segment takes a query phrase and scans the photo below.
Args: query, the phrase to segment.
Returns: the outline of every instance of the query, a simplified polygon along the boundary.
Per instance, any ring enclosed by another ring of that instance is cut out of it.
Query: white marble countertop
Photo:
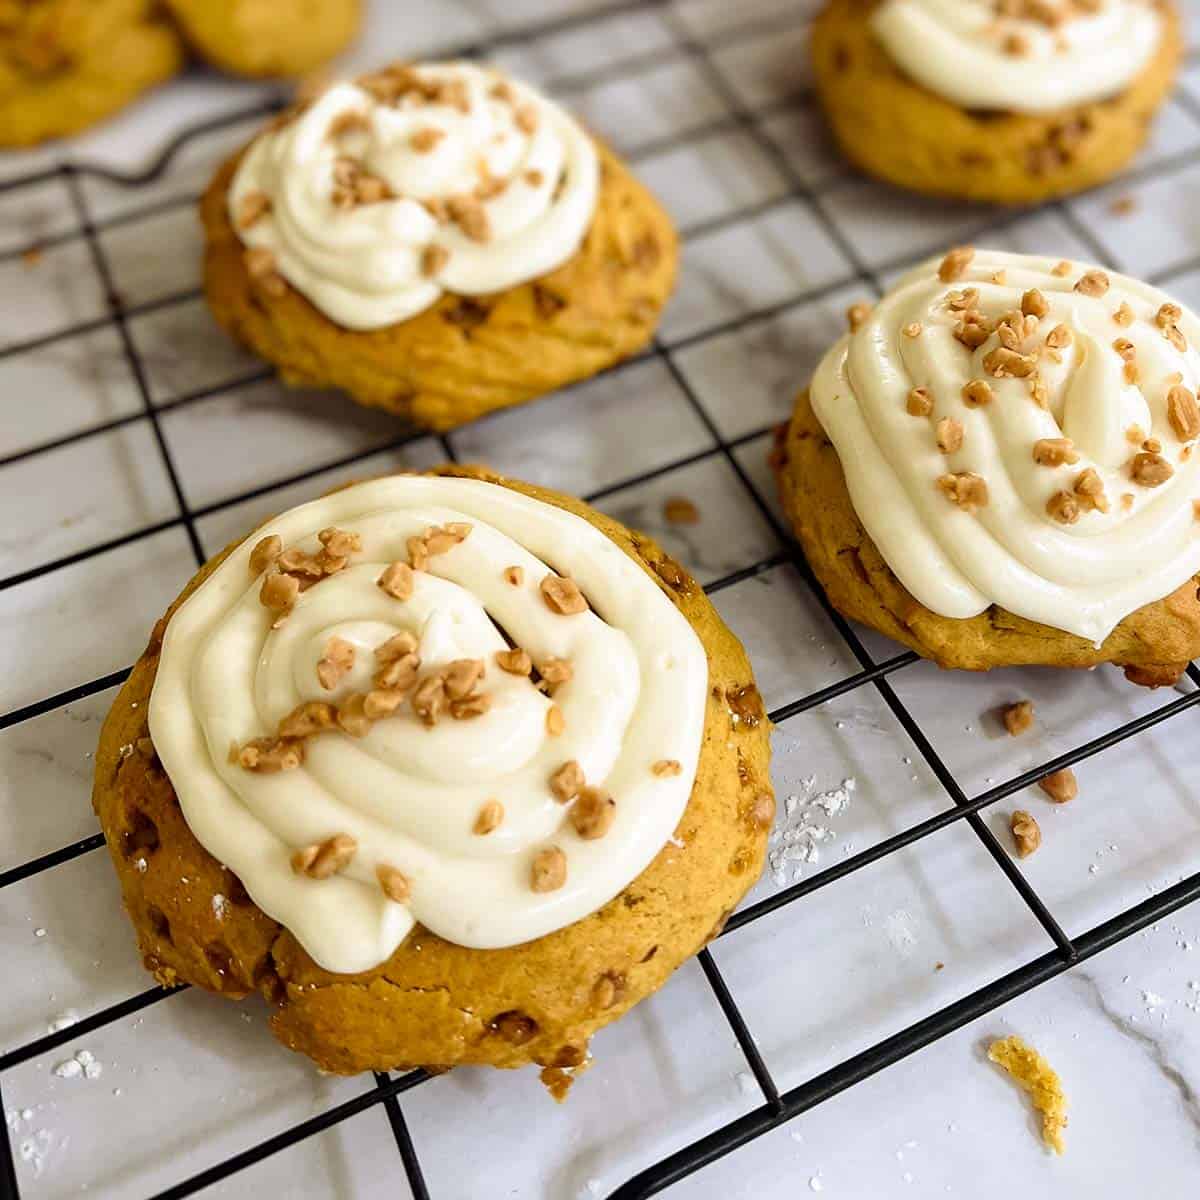
[[[765,560],[773,565],[715,593],[717,605],[747,646],[771,709],[853,673],[858,666],[783,552],[765,459],[772,427],[838,328],[845,307],[910,260],[982,231],[991,245],[1108,261],[1200,303],[1200,63],[1193,57],[1134,172],[1102,191],[1036,212],[998,213],[908,198],[850,175],[822,138],[803,63],[809,0],[677,0],[604,11],[603,0],[443,0],[437,7],[379,4],[359,63],[507,34],[498,59],[550,85],[623,151],[667,202],[686,236],[681,284],[661,332],[665,353],[449,436],[405,441],[389,419],[331,395],[286,393],[215,329],[197,293],[200,243],[191,201],[220,159],[249,135],[252,121],[190,141],[155,185],[137,191],[82,176],[82,193],[125,305],[151,399],[203,547],[211,553],[261,517],[349,477],[456,455],[593,498],[600,508],[658,535],[706,583]],[[1191,906],[845,1092],[680,1184],[669,1195],[793,1199],[812,1190],[843,1197],[1185,1197],[1200,1178],[1200,906]],[[11,417],[0,424],[0,500],[9,514],[0,542],[0,715],[127,667],[194,565],[179,508],[61,178],[0,193],[0,389]],[[719,940],[711,951],[780,1090],[784,1091],[1048,951],[1052,943],[968,826],[961,821]],[[0,1073],[22,1197],[145,1197],[373,1086],[373,1080],[322,1077],[266,1034],[264,1008],[184,991]],[[761,1105],[762,1096],[697,964],[690,963],[661,992],[594,1040],[595,1061],[564,1107],[544,1097],[533,1074],[458,1070],[402,1094],[401,1108],[434,1200],[603,1196],[656,1159]],[[1197,712],[1194,707],[1079,766],[1079,799],[1057,808],[1031,789],[984,810],[1002,844],[1013,807],[1035,812],[1045,843],[1021,868],[1070,936],[1079,934],[1200,869]],[[878,692],[868,684],[779,723],[773,772],[786,828],[808,813],[822,829],[811,862],[790,861],[756,885],[755,901],[947,808],[947,796]],[[148,988],[105,853],[94,849],[5,888],[0,913],[4,966],[0,1054]],[[1115,670],[948,675],[920,663],[892,674],[891,684],[969,796],[1178,698],[1130,687]],[[0,729],[0,873],[96,833],[89,801],[91,756],[111,687]],[[386,1112],[378,1105],[215,1186],[208,1194],[375,1198],[409,1195]],[[136,171],[185,123],[262,101],[266,88],[192,74],[70,147],[3,157],[0,180],[73,158]],[[1027,1102],[984,1055],[987,1041],[1012,1031],[1032,1042],[1061,1074],[1071,1103],[1066,1155],[1046,1152]],[[1037,702],[1036,731],[1010,740],[995,722],[995,706],[1022,696]],[[666,526],[662,501],[681,494],[699,505],[698,525]],[[531,21],[599,13],[544,37],[520,34]],[[55,1071],[80,1050],[94,1057],[74,1078]],[[897,648],[868,635],[877,662]],[[35,262],[18,251],[45,242]]]

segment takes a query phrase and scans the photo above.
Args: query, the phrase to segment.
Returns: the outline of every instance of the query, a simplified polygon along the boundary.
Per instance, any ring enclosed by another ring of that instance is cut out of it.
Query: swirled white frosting
[[[1035,4],[1007,3],[990,0],[884,0],[872,17],[873,29],[892,59],[911,77],[935,93],[964,108],[1043,113],[1112,96],[1124,89],[1150,61],[1163,35],[1163,16],[1146,0],[1099,0],[1085,8],[1071,0],[1046,0]]]
[[[1073,289],[1089,267],[1077,263],[1056,275],[1054,259],[980,251],[959,279],[944,283],[933,260],[904,275],[857,330],[835,344],[816,371],[810,394],[814,410],[838,453],[856,512],[892,571],[919,602],[942,616],[967,619],[996,604],[1013,613],[1100,643],[1127,614],[1170,593],[1200,569],[1200,527],[1192,502],[1200,496],[1200,455],[1178,437],[1168,415],[1168,392],[1181,384],[1194,394],[1200,379],[1200,322],[1184,308],[1176,326],[1187,346],[1180,350],[1155,320],[1167,297],[1147,284],[1108,272],[1109,290],[1097,297]],[[953,335],[959,315],[946,304],[950,293],[977,288],[979,311],[993,319],[1019,307],[1026,289],[1039,289],[1049,308],[1021,350],[1035,355],[1046,408],[1032,398],[1032,378],[994,378],[982,364],[999,343],[995,333],[973,351]],[[1053,518],[1046,505],[1058,491],[1072,492],[1078,476],[1091,467],[1102,480],[1108,511],[1084,508],[1073,525]],[[1131,460],[1143,447],[1129,438],[1134,427],[1161,443],[1161,455],[1174,471],[1160,486],[1144,486],[1131,478]],[[973,473],[985,481],[988,502],[971,513],[953,503],[935,482],[946,473]],[[1049,468],[1034,461],[1036,441],[1068,437],[1079,461]],[[962,447],[946,455],[936,442],[938,422],[947,418],[962,424]],[[965,382],[984,379],[994,392],[990,403],[970,408],[961,395]],[[925,388],[934,407],[927,417],[910,415],[907,396],[912,388]],[[1118,339],[1132,343],[1138,380],[1128,383]],[[1070,343],[1053,353],[1044,340],[1060,324],[1070,332]]]
[[[167,628],[150,703],[150,734],[192,831],[213,855],[237,874],[256,903],[291,931],[321,966],[349,974],[385,961],[417,921],[455,944],[486,949],[526,942],[576,921],[602,907],[646,867],[672,834],[690,796],[703,733],[707,683],[707,656],[693,629],[646,572],[592,524],[563,510],[498,485],[462,478],[397,476],[360,484],[289,511],[234,551],[174,615]],[[423,672],[461,658],[484,658],[491,709],[472,720],[442,720],[429,729],[405,706],[358,740],[336,730],[309,739],[302,767],[260,775],[227,760],[230,745],[276,732],[278,721],[302,701],[335,699],[370,685],[372,649],[404,629],[418,637]],[[278,533],[285,546],[318,551],[317,532],[332,525],[361,535],[362,546],[345,569],[303,592],[279,628],[257,598],[262,580],[251,576],[248,557],[259,537]],[[552,772],[572,758],[616,800],[615,821],[602,839],[582,840],[547,785]],[[473,525],[466,541],[430,559],[409,600],[393,599],[375,583],[387,563],[406,559],[406,538],[449,521]],[[537,663],[553,657],[570,660],[574,676],[554,691],[566,728],[556,737],[547,733],[548,698],[527,678],[499,670],[493,656],[507,647],[501,629]],[[340,833],[354,837],[359,848],[346,870],[321,881],[292,872],[292,852]],[[576,580],[592,611],[566,616],[551,611],[538,589],[549,565]],[[332,693],[319,686],[314,664],[334,634],[356,646],[356,666]],[[566,854],[567,882],[552,893],[531,890],[534,854],[552,845]],[[375,877],[380,864],[398,868],[412,885],[407,903],[388,900]],[[502,802],[505,819],[485,837],[472,832],[479,809],[491,799]],[[655,773],[651,766],[664,758],[681,764],[677,775]],[[504,578],[509,566],[524,568],[520,586]]]
[[[445,292],[473,295],[496,293],[555,269],[577,252],[595,212],[599,181],[598,154],[588,134],[558,106],[525,85],[470,62],[452,62],[414,67],[419,79],[461,86],[466,106],[409,91],[386,103],[352,82],[335,85],[293,121],[259,136],[244,156],[229,190],[229,214],[245,245],[272,251],[278,273],[336,323],[355,330],[377,329],[409,318],[433,304]],[[389,187],[391,198],[347,207],[335,204],[337,160],[349,159]],[[459,225],[433,212],[442,202],[479,195],[487,226],[487,240],[469,237]],[[271,208],[246,228],[242,220],[247,195],[265,195]],[[504,186],[491,196],[488,184]]]

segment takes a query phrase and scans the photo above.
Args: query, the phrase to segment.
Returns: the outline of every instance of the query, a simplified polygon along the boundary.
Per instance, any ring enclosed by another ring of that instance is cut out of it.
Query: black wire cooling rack
[[[856,632],[828,603],[792,538],[748,478],[734,451],[770,431],[766,427],[726,440],[673,357],[681,349],[857,285],[879,296],[882,276],[927,257],[924,251],[871,269],[817,201],[821,190],[808,186],[758,121],[773,110],[812,102],[806,94],[751,112],[713,60],[723,36],[704,42],[689,36],[665,0],[619,0],[448,51],[465,58],[581,28],[589,22],[654,9],[673,22],[677,51],[691,60],[726,106],[726,115],[679,138],[643,146],[633,159],[722,130],[741,128],[787,180],[786,198],[802,203],[853,269],[826,285],[650,349],[637,357],[661,361],[713,441],[714,446],[612,484],[586,498],[592,501],[713,455],[723,457],[784,549],[707,585],[709,595],[789,562],[797,569],[858,664],[858,670],[769,713],[777,723],[859,688],[874,688],[937,778],[949,802],[946,809],[733,914],[722,937],[959,821],[966,822],[1055,945],[1053,949],[787,1091],[780,1092],[715,961],[706,949],[698,955],[701,969],[762,1094],[762,1104],[640,1171],[610,1194],[610,1200],[649,1197],[932,1042],[1200,898],[1200,870],[1073,938],[1068,935],[982,820],[981,811],[1059,769],[1076,764],[1200,704],[1200,672],[1194,663],[1186,670],[1196,689],[973,796],[967,794],[891,685],[890,677],[919,660],[909,651],[876,662]],[[107,327],[115,329],[141,400],[140,410],[0,458],[0,468],[134,422],[148,421],[177,504],[178,515],[0,580],[0,592],[170,528],[184,529],[198,566],[206,556],[195,526],[200,517],[424,437],[419,431],[203,507],[189,507],[160,419],[162,413],[271,377],[265,368],[155,404],[128,322],[137,316],[198,298],[200,289],[182,291],[139,305],[124,304],[98,231],[194,202],[194,196],[157,201],[105,221],[93,221],[81,179],[91,176],[134,194],[162,178],[181,149],[200,137],[282,108],[284,97],[191,126],[174,138],[148,170],[126,174],[95,165],[66,163],[0,183],[0,196],[59,180],[70,196],[78,228],[2,254],[0,260],[82,236],[105,295],[105,315],[0,349],[0,360]],[[378,1104],[384,1107],[413,1196],[422,1200],[430,1196],[399,1098],[430,1078],[421,1069],[398,1077],[376,1073],[374,1088],[290,1127],[159,1192],[154,1200],[190,1196]],[[154,986],[80,1020],[68,1029],[38,1038],[0,1054],[0,1093],[5,1072],[157,1003],[174,992]],[[124,668],[0,715],[2,731],[124,682]],[[0,890],[101,848],[103,835],[95,834],[0,872]],[[1124,176],[1130,186],[1200,162],[1200,146]],[[560,91],[592,83],[657,58],[657,52],[553,82]],[[0,1123],[0,1193],[15,1200],[20,1194],[8,1128]],[[1112,265],[1103,247],[1065,204],[1050,205],[1099,262]],[[982,240],[1030,215],[1027,209],[984,218],[963,240]],[[704,233],[756,214],[745,209],[691,231]],[[1182,92],[1176,101],[1200,121],[1200,105]],[[1172,276],[1200,265],[1195,261],[1173,267]],[[442,436],[441,449],[452,460],[454,447]],[[745,37],[741,24],[728,38]]]

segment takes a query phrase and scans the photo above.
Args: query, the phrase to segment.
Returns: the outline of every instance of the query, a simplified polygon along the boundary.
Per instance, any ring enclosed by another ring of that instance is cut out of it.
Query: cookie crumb
[[[1065,1149],[1063,1132],[1067,1124],[1067,1100],[1059,1077],[1042,1056],[1016,1035],[991,1042],[988,1051],[989,1060],[1003,1068],[1022,1090],[1029,1095],[1036,1110],[1041,1114],[1043,1140],[1060,1155]]]
[[[1062,768],[1057,771],[1051,773],[1039,780],[1038,785],[1054,803],[1062,804],[1074,799],[1078,793],[1078,787],[1075,775],[1070,768]]]
[[[1041,844],[1041,832],[1037,822],[1031,814],[1023,810],[1013,811],[1010,822],[1010,828],[1019,858],[1026,858],[1035,852]]]
[[[669,524],[696,525],[700,519],[700,512],[695,503],[686,497],[675,496],[667,499],[663,505],[663,516]]]

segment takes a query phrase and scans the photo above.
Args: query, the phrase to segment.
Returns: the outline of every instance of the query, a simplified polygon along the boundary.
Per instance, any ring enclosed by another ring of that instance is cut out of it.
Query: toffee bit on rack
[[[1015,737],[1020,735],[1030,729],[1034,723],[1034,703],[1029,700],[1021,700],[1005,706],[1002,710],[1001,717],[1006,730],[1010,736]]]
[[[672,496],[663,502],[663,516],[669,524],[695,525],[700,521],[700,512],[697,506],[691,499],[681,496]]]
[[[1049,774],[1038,781],[1038,785],[1047,796],[1055,803],[1065,803],[1075,798],[1078,793],[1078,787],[1075,775],[1070,768],[1062,768]]]

